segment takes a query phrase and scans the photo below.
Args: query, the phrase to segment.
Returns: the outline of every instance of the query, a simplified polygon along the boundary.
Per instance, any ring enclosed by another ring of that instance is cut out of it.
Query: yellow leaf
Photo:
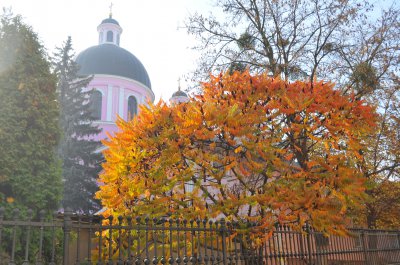
[[[240,153],[238,152],[242,151],[242,146],[237,147],[234,151],[236,153]]]

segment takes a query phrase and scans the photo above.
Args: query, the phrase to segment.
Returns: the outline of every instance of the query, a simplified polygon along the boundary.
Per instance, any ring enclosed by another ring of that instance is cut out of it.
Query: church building
[[[126,120],[132,119],[139,111],[138,105],[154,102],[155,96],[151,88],[151,84],[149,76],[145,68],[138,58],[130,52],[120,46],[121,35],[123,31],[117,20],[110,14],[109,18],[104,19],[97,28],[98,34],[98,45],[90,47],[78,54],[76,61],[80,67],[79,74],[84,75],[90,75],[94,77],[86,89],[94,91],[91,98],[93,117],[97,118],[95,123],[103,130],[95,139],[100,140],[107,138],[107,133],[112,134],[117,131],[116,120],[118,116]],[[171,104],[187,101],[189,96],[179,89],[172,96],[170,100]]]

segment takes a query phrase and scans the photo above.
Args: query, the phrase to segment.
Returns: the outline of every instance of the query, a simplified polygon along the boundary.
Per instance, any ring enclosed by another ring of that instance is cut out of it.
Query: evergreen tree
[[[72,208],[72,210],[89,212],[98,209],[100,205],[92,198],[97,189],[96,179],[101,168],[100,164],[102,157],[101,153],[95,151],[102,147],[100,142],[93,140],[93,136],[99,133],[100,129],[92,124],[94,118],[92,117],[89,99],[92,91],[84,91],[83,88],[87,86],[92,77],[82,77],[78,75],[79,66],[74,62],[73,57],[74,57],[71,38],[69,37],[62,47],[57,49],[53,59],[54,71],[58,78],[57,88],[58,98],[60,106],[60,126],[63,132],[63,136],[60,142],[58,149],[59,154],[62,161],[62,167],[64,183],[64,189],[63,206]]]
[[[22,21],[20,16],[14,16],[10,14],[2,14],[0,24],[0,159],[0,204],[5,205],[12,202],[19,207],[37,209],[46,209],[53,210],[58,208],[62,192],[61,169],[60,161],[57,157],[56,150],[60,134],[58,119],[58,108],[56,98],[56,80],[50,69],[50,65],[43,47],[39,42],[37,35],[31,28]]]

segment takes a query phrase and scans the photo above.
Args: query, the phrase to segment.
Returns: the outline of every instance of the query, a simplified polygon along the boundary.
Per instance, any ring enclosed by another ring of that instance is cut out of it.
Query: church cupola
[[[179,78],[178,83],[178,91],[174,92],[172,95],[172,96],[169,101],[170,101],[170,104],[175,105],[173,104],[178,104],[190,101],[188,96],[185,92],[181,91],[180,80]]]
[[[99,44],[103,44],[107,43],[110,44],[114,44],[118,46],[120,45],[120,36],[122,32],[122,29],[119,24],[116,20],[112,18],[112,13],[110,9],[110,13],[109,18],[104,19],[101,23],[97,28],[97,30],[99,34]]]

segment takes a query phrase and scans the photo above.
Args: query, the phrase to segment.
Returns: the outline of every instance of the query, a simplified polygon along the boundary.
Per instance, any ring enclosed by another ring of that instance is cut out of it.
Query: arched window
[[[107,34],[107,39],[106,37],[107,41],[108,42],[113,42],[113,32],[112,31],[108,31]]]
[[[130,120],[137,115],[137,101],[135,97],[133,96],[129,96],[128,101],[128,120]]]
[[[96,120],[101,120],[102,104],[102,94],[100,91],[94,90],[90,95],[90,108],[91,116]]]

